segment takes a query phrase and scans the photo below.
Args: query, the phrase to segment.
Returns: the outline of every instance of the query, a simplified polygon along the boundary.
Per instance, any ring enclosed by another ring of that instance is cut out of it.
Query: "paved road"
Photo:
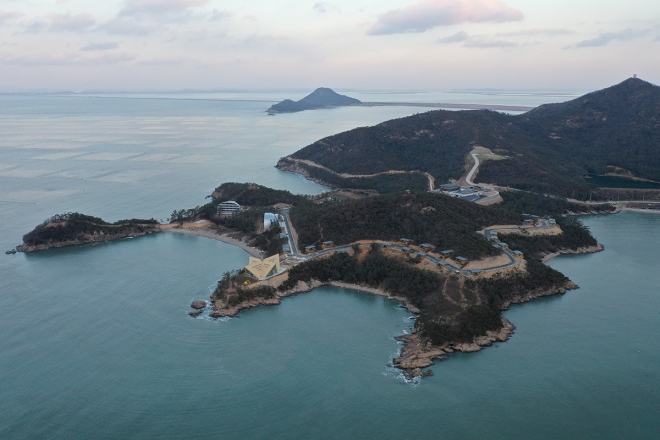
[[[468,173],[465,178],[466,183],[471,186],[474,186],[475,184],[472,180],[474,174],[479,167],[479,162],[478,155],[472,152],[471,156],[472,156],[474,160],[474,164],[470,171]]]

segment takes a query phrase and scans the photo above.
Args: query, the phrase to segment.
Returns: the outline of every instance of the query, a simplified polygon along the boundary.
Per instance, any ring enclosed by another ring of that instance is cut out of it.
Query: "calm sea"
[[[557,258],[550,265],[570,276],[582,289],[511,308],[505,315],[518,327],[511,340],[475,354],[457,355],[432,367],[436,376],[409,384],[387,365],[400,347],[393,337],[411,329],[412,317],[391,300],[340,289],[325,288],[284,300],[281,305],[250,310],[228,321],[188,318],[190,301],[205,298],[222,272],[242,266],[248,256],[237,248],[204,238],[166,234],[27,255],[0,256],[0,438],[390,438],[657,438],[660,431],[660,350],[656,341],[660,331],[660,215],[626,213],[584,219],[607,250],[598,254]],[[225,181],[250,181],[303,193],[319,193],[323,187],[272,167],[278,159],[324,136],[424,110],[412,107],[347,108],[267,117],[262,111],[285,94],[224,94],[209,96],[1,96],[0,105],[0,251],[20,243],[20,237],[45,218],[59,212],[78,211],[112,220],[130,217],[166,218],[172,210],[201,204],[214,187]],[[504,94],[487,102],[524,105],[568,99],[555,96]],[[485,95],[439,94],[417,98],[431,102],[485,102]],[[411,96],[385,95],[369,99],[362,100],[412,100]]]

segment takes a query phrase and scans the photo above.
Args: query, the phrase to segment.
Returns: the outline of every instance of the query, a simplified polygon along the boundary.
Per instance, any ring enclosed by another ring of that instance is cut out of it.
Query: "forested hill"
[[[364,239],[395,241],[402,237],[412,239],[416,244],[429,243],[440,249],[453,249],[457,254],[469,258],[478,258],[501,253],[476,232],[484,227],[499,224],[519,224],[523,221],[521,216],[497,208],[485,207],[435,193],[421,192],[419,193],[402,193],[334,203],[330,201],[319,204],[305,204],[292,208],[290,216],[299,238],[298,243],[301,247],[330,240],[339,245],[347,244]]]
[[[566,196],[579,197],[589,193],[591,188],[582,178],[588,173],[604,174],[613,166],[626,170],[636,177],[660,181],[660,88],[637,78],[631,78],[615,86],[589,94],[565,103],[544,105],[522,115],[508,115],[486,110],[468,111],[433,111],[385,122],[372,127],[359,128],[322,139],[294,153],[291,158],[310,160],[339,173],[370,174],[392,170],[417,170],[431,173],[438,182],[459,178],[463,174],[466,155],[477,145],[510,156],[509,160],[487,161],[482,167],[477,181]]]
[[[160,231],[160,224],[154,219],[132,219],[120,220],[111,224],[99,218],[77,213],[68,213],[55,216],[47,220],[23,237],[23,244],[16,249],[22,252],[32,252],[87,243],[95,243],[115,240],[127,237],[135,237]]]
[[[277,190],[253,183],[243,183],[227,182],[216,188],[211,196],[217,203],[229,200],[235,201],[241,205],[250,206],[269,206],[280,203],[289,204],[298,204],[307,200],[307,196],[295,195],[288,191],[284,190]]]
[[[356,105],[362,102],[358,100],[344,95],[339,94],[328,88],[320,88],[298,101],[294,101],[287,99],[279,103],[272,106],[268,109],[268,113],[279,113],[296,112],[306,110],[317,109],[330,107]]]

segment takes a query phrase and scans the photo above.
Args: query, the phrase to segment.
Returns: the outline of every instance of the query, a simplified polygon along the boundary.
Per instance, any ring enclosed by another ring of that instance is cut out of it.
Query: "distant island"
[[[320,88],[298,101],[294,101],[287,99],[270,107],[267,111],[269,114],[298,112],[306,110],[322,109],[332,107],[359,105],[361,102],[360,100],[339,94],[328,88]]]
[[[280,169],[301,173],[316,181],[334,187],[370,189],[380,193],[425,187],[426,173],[439,183],[459,180],[474,162],[470,153],[481,154],[481,163],[474,176],[478,182],[584,201],[631,200],[660,199],[660,88],[638,78],[630,78],[617,85],[559,104],[547,104],[522,114],[514,115],[485,110],[456,111],[436,110],[384,122],[372,127],[362,127],[321,139],[282,159],[277,165]]]

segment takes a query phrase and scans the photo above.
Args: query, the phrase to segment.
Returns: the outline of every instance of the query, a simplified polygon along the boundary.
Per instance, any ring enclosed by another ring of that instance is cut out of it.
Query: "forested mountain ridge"
[[[509,160],[484,162],[480,171],[478,181],[564,196],[584,197],[593,188],[582,179],[586,173],[605,174],[608,166],[617,166],[637,177],[660,182],[660,87],[636,78],[631,78],[619,84],[561,104],[547,104],[521,115],[509,115],[486,110],[466,111],[452,111],[438,110],[384,122],[375,126],[359,128],[322,139],[292,154],[292,158],[310,160],[339,173],[370,174],[392,170],[416,170],[431,173],[438,182],[459,178],[464,171],[466,155],[477,145],[511,156]]]

